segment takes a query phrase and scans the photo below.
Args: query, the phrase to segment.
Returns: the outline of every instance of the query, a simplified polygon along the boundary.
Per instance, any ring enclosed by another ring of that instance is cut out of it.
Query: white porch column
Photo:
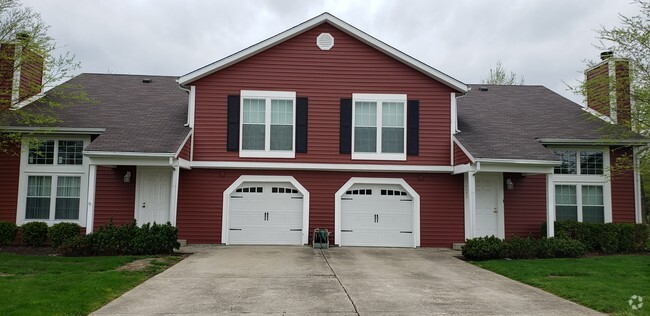
[[[86,234],[89,234],[93,232],[94,218],[95,203],[96,181],[96,174],[97,166],[93,164],[89,165],[88,180],[87,208],[86,221]]]
[[[633,147],[633,158],[634,182],[635,204],[635,218],[637,224],[643,223],[642,214],[642,202],[641,181],[639,169],[640,165],[639,156],[639,147]]]
[[[475,176],[476,172],[468,172],[465,176],[465,195],[466,193],[465,202],[466,202],[465,209],[465,239],[469,239],[474,238],[474,228],[476,209],[476,185]]]
[[[172,177],[170,197],[170,209],[169,220],[172,226],[176,226],[177,213],[178,197],[178,192],[179,176],[180,170],[178,165],[175,165],[172,173]]]
[[[554,237],[554,232],[555,210],[554,191],[553,178],[553,174],[546,174],[547,194],[547,237]]]

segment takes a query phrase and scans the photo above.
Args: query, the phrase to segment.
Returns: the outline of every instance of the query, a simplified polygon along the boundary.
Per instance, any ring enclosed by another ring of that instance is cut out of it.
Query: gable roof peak
[[[466,84],[412,57],[366,33],[327,12],[325,12],[313,18],[299,24],[287,30],[215,62],[207,65],[182,76],[177,80],[179,84],[185,85],[202,78],[257,54],[288,40],[326,22],[347,34],[368,45],[390,56],[453,89],[459,92],[466,93],[468,89]]]

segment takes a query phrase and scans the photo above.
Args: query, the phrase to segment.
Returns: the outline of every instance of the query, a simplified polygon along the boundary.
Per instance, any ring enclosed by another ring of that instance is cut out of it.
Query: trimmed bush
[[[17,232],[17,226],[15,223],[11,222],[0,222],[0,246],[7,246],[13,244],[15,240]]]
[[[140,227],[137,226],[135,222],[128,224],[117,226],[110,221],[107,225],[101,225],[97,231],[87,235],[79,236],[64,242],[58,249],[59,253],[65,256],[85,256],[96,255],[100,256],[113,255],[144,255],[167,254],[173,253],[174,249],[178,249],[180,245],[177,240],[177,228],[173,227],[170,223],[164,224],[145,224]]]
[[[480,260],[501,259],[505,258],[506,248],[504,242],[500,239],[494,236],[482,237],[467,240],[461,249],[464,257],[470,260]]]
[[[75,237],[80,235],[81,229],[80,225],[73,223],[58,223],[51,226],[48,230],[48,235],[52,244],[52,247],[57,248],[63,244],[66,240],[71,239]]]
[[[536,250],[538,240],[530,237],[526,238],[515,236],[510,238],[505,241],[505,257],[513,259],[528,259],[535,258],[537,254],[537,248]]]
[[[536,256],[539,258],[575,258],[582,257],[587,254],[587,249],[585,245],[579,241],[563,238],[551,237],[553,238],[543,238],[538,240],[534,249],[536,249]]]
[[[619,223],[607,223],[603,224],[591,223],[581,223],[573,221],[568,221],[564,222],[555,222],[555,235],[565,237],[582,242],[590,252],[613,253],[628,253],[641,252],[645,251],[650,235],[650,230],[648,226],[643,224]],[[546,235],[546,223],[542,228],[542,233]]]
[[[48,225],[44,222],[29,222],[21,225],[21,230],[22,242],[30,246],[35,247],[42,246],[46,241],[47,237]]]

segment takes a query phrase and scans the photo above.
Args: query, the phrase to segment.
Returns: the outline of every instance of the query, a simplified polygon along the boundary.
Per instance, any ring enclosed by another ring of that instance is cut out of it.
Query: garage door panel
[[[302,194],[289,183],[243,183],[230,195],[229,216],[228,223],[229,227],[228,244],[302,244],[303,206]]]
[[[346,246],[414,247],[413,229],[414,221],[413,215],[415,209],[412,197],[400,186],[395,185],[365,184],[354,185],[342,196],[341,205],[341,245]]]

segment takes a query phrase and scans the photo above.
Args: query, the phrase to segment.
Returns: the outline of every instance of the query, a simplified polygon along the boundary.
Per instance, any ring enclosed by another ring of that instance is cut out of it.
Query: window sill
[[[351,156],[351,160],[373,160],[396,161],[406,161],[406,154],[402,153],[381,154],[373,153],[357,153],[353,152]]]
[[[87,227],[86,226],[86,221],[84,220],[62,220],[56,219],[58,220],[42,219],[24,219],[21,221],[17,221],[16,225],[21,225],[30,222],[43,222],[51,226],[55,224],[62,223],[74,223],[79,225],[83,228]]]
[[[243,150],[239,150],[239,158],[295,158],[295,152],[291,151],[257,151]]]

